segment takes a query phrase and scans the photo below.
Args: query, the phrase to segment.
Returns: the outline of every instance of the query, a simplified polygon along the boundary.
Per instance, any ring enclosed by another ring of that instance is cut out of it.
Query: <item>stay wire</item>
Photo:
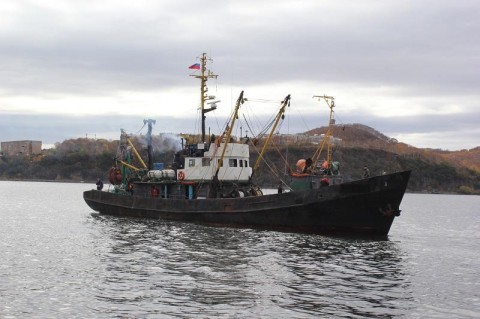
[[[135,133],[133,134],[135,135],[139,134],[143,129],[145,127],[146,123],[144,120],[144,123],[142,127]]]

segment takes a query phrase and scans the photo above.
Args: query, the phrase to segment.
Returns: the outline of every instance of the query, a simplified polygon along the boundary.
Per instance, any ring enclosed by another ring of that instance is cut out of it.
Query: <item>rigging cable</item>
[[[136,135],[140,133],[140,131],[142,131],[146,124],[146,122],[144,122],[143,126],[135,133],[133,134]]]

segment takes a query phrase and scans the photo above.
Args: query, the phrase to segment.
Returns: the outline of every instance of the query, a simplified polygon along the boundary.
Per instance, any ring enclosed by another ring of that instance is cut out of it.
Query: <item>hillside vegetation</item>
[[[443,162],[448,163],[456,167],[470,169],[480,173],[480,146],[470,150],[452,151],[446,151],[438,149],[420,149],[388,137],[370,127],[360,124],[347,124],[349,125],[338,126],[334,127],[332,135],[342,140],[341,147],[348,148],[362,148],[371,150],[380,149],[398,155],[410,155],[419,156],[437,163]],[[306,132],[306,135],[325,134],[328,128],[322,127]]]
[[[337,139],[333,151],[333,159],[341,163],[341,173],[348,179],[361,178],[363,165],[367,165],[372,175],[379,175],[384,171],[391,172],[403,170],[413,170],[407,191],[416,192],[430,192],[480,194],[480,147],[472,149],[452,152],[433,149],[419,149],[392,139],[369,127],[359,124],[352,124],[334,128],[333,136]],[[56,144],[54,149],[44,150],[42,154],[32,157],[4,156],[0,157],[0,178],[6,180],[45,180],[68,181],[93,181],[100,177],[106,180],[106,173],[113,164],[117,149],[118,141],[114,141],[79,138],[64,141]],[[260,168],[255,174],[255,181],[260,184],[277,185],[280,179],[285,179],[286,172],[293,168],[298,159],[312,157],[317,146],[309,140],[292,144],[277,141],[265,154],[266,160],[261,163]],[[162,139],[160,135],[153,138],[155,162],[163,162],[167,167],[172,161],[174,152],[180,148],[180,141]],[[306,136],[318,136],[326,132],[328,128],[319,128],[305,133]],[[258,156],[257,147],[251,146],[251,160],[252,166]],[[145,156],[146,151],[140,142],[141,138],[133,141],[138,150]]]

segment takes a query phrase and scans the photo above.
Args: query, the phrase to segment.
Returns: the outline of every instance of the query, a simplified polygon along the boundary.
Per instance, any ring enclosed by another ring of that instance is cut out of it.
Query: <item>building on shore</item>
[[[29,156],[34,155],[41,154],[42,145],[42,141],[25,140],[20,141],[13,141],[1,142],[1,152],[3,155],[16,156]]]

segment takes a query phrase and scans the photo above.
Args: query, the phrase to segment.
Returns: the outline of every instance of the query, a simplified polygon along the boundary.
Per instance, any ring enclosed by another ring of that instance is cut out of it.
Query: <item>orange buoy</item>
[[[111,167],[108,172],[109,180],[112,185],[117,185],[121,183],[122,179],[122,175],[119,168],[117,167]]]
[[[185,179],[185,175],[184,171],[180,171],[179,173],[178,171],[178,178],[179,180],[183,180]]]

